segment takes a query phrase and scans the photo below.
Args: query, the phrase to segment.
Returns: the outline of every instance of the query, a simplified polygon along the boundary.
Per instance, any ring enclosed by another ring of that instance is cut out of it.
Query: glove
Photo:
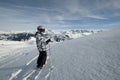
[[[46,41],[47,45],[50,41],[51,43],[51,39],[49,39]]]

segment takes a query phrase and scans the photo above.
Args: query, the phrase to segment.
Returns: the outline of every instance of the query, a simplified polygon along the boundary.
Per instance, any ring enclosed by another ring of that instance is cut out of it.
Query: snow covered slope
[[[106,32],[100,33],[82,38],[77,39],[69,41],[62,43],[57,44],[54,49],[53,47],[51,51],[52,53],[52,63],[55,67],[52,74],[51,79],[52,80],[120,80],[120,28],[119,30],[115,30]]]
[[[6,50],[12,54],[0,57],[0,80],[120,80],[120,33],[120,29],[116,30],[113,30],[99,33],[84,37],[67,41],[58,43],[54,43],[50,45],[50,50],[48,50],[48,57],[46,65],[43,69],[39,71],[35,69],[36,65],[36,61],[38,54],[38,52],[35,45],[35,40],[29,41],[22,44],[18,42],[17,41],[18,46],[17,48],[14,47],[12,51],[10,52],[9,47],[11,46],[4,43],[0,43],[0,46],[5,46],[1,48],[0,49],[1,50],[3,49]],[[0,55],[7,54],[9,54],[5,51],[2,51],[2,52]],[[11,43],[14,45],[10,45],[13,46],[17,44],[15,42],[15,44]],[[23,47],[19,47],[20,45]]]

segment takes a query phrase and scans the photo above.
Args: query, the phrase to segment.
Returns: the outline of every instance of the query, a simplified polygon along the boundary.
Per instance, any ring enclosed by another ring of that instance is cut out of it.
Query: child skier
[[[44,35],[45,31],[45,28],[42,26],[38,26],[37,29],[37,31],[35,35],[36,39],[36,44],[39,52],[39,56],[37,62],[37,68],[38,68],[42,69],[43,65],[45,65],[46,60],[47,56],[47,50],[46,52],[47,48],[46,46],[50,41],[51,43],[51,40],[46,38],[45,33]]]

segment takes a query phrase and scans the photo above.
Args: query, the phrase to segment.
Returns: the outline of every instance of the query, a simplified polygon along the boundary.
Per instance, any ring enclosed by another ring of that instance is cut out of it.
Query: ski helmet
[[[38,30],[44,30],[46,29],[42,26],[38,26],[37,29]]]
[[[42,26],[38,26],[37,29],[39,32],[43,32],[44,33],[45,32],[45,28]]]

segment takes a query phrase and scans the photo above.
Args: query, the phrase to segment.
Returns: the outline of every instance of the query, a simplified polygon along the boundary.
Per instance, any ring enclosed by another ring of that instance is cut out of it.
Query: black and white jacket
[[[39,51],[46,51],[47,49],[47,45],[50,41],[50,39],[47,39],[49,38],[45,36],[45,34],[42,35],[38,32],[37,31],[35,35],[36,39],[36,44]]]

